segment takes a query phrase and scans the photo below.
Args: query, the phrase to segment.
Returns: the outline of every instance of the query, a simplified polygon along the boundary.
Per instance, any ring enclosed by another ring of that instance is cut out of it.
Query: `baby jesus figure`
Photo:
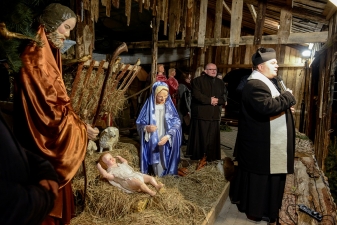
[[[113,185],[119,187],[129,193],[136,191],[139,192],[143,192],[147,193],[152,196],[156,195],[156,191],[151,190],[146,184],[151,183],[149,184],[153,185],[158,192],[163,186],[162,182],[158,184],[154,177],[134,171],[132,167],[129,166],[127,160],[119,156],[114,157],[108,152],[101,154],[97,167],[101,175],[109,181]],[[116,158],[122,162],[117,164]]]

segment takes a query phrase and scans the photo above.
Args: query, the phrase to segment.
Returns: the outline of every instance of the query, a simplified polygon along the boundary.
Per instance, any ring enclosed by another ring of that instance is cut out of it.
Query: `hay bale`
[[[86,160],[87,177],[88,183],[86,197],[86,205],[82,213],[72,219],[71,224],[91,225],[94,224],[100,225],[119,224],[117,225],[125,224],[130,225],[135,224],[139,225],[152,224],[164,225],[177,224],[201,224],[223,190],[226,182],[223,175],[218,170],[215,164],[209,164],[200,170],[195,171],[196,165],[192,164],[188,169],[191,173],[184,177],[172,176],[167,176],[156,179],[161,182],[166,186],[156,196],[152,197],[147,194],[141,193],[137,193],[127,194],[108,183],[106,180],[100,178],[99,174],[96,168],[96,164],[99,154],[92,155],[87,155]],[[137,149],[131,144],[118,142],[116,148],[112,152],[113,156],[119,155],[128,160],[130,166],[139,171],[139,161]],[[74,193],[79,200],[83,194],[83,189],[84,179],[83,175],[78,174],[74,179],[72,184]],[[150,184],[151,189],[156,190]]]

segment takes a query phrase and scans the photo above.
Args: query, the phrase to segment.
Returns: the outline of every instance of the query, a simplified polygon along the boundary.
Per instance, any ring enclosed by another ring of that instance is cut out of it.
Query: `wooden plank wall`
[[[314,138],[314,149],[318,164],[325,172],[325,159],[328,153],[328,148],[330,141],[330,134],[332,131],[331,123],[333,98],[332,94],[334,90],[333,88],[335,80],[335,73],[337,64],[335,55],[337,51],[337,46],[336,42],[330,42],[329,39],[332,40],[337,33],[337,15],[336,13],[330,18],[329,25],[329,34],[327,44],[323,46],[316,44],[314,48],[315,54],[315,58],[312,67],[318,67],[318,71],[311,73],[308,77],[310,78],[307,89],[308,95],[306,98],[305,104],[310,106],[306,109],[305,126],[305,130],[306,134],[313,134]]]

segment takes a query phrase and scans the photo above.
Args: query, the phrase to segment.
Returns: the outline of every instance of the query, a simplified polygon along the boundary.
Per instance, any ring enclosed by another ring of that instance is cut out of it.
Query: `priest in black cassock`
[[[205,155],[207,161],[221,160],[220,143],[220,130],[221,108],[220,106],[226,103],[227,99],[227,91],[224,82],[216,77],[217,73],[217,69],[216,64],[210,63],[205,66],[205,75],[200,76],[192,80],[192,84],[191,119],[191,124],[187,149],[187,154],[191,156],[191,159],[196,160],[202,159]]]
[[[278,89],[272,81],[277,75],[278,67],[275,50],[271,48],[259,48],[252,57],[254,69],[242,91],[242,98],[239,121],[237,143],[236,158],[238,162],[238,169],[235,178],[231,182],[229,197],[230,195],[231,202],[237,204],[239,211],[246,213],[248,219],[256,221],[265,220],[272,224],[277,224],[278,214],[281,207],[285,184],[286,175],[294,172],[294,161],[295,133],[293,117],[294,106],[296,102],[291,90],[288,89],[282,92]]]

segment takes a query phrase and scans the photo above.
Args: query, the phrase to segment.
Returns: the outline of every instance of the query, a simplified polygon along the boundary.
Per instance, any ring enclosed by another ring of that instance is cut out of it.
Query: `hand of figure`
[[[99,132],[98,128],[95,127],[94,129],[91,125],[87,124],[87,131],[88,139],[93,140],[95,140],[96,139],[98,134],[99,134]]]
[[[214,98],[216,97],[215,96],[211,97],[211,105],[216,106],[218,103],[218,98]]]
[[[293,106],[291,107],[290,108],[291,111],[294,115],[295,111],[295,107]]]
[[[162,146],[166,144],[166,143],[169,139],[169,137],[167,136],[163,136],[165,137],[162,137],[160,141],[158,143],[159,146]]]
[[[157,130],[157,126],[153,125],[147,125],[146,127],[146,131],[149,133],[151,133]]]
[[[54,195],[56,200],[57,196],[58,198],[58,194],[59,184],[58,183],[52,180],[48,180],[44,179],[39,182],[40,185],[49,191],[51,191]]]

